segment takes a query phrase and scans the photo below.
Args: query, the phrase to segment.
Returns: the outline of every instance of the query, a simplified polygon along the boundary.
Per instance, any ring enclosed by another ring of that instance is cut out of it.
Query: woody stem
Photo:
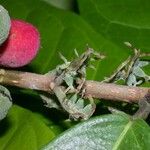
[[[84,87],[85,89],[85,95],[83,96],[87,97],[90,96],[94,98],[101,98],[107,100],[118,101],[135,102],[135,103],[142,99],[145,95],[150,92],[150,88],[142,87],[131,87],[127,86],[119,85],[108,83],[103,83],[96,81],[91,81],[87,80],[85,83]],[[4,85],[7,85],[19,87],[29,89],[44,91],[50,93],[55,85],[54,76],[44,75],[32,73],[27,72],[15,71],[0,69],[0,83]]]

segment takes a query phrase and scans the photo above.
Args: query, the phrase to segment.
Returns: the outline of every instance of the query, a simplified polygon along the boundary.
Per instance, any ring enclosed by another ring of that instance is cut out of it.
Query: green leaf
[[[73,128],[67,131],[61,135],[56,139],[55,139],[44,148],[42,149],[45,150],[73,150],[71,149],[80,150],[92,150],[90,149],[99,150],[125,150],[129,149],[138,150],[147,150],[149,149],[150,141],[149,142],[150,134],[150,129],[148,125],[142,120],[138,119],[139,120],[131,120],[127,115],[121,114],[118,114],[114,115],[107,115],[95,118],[77,125]]]
[[[94,30],[108,40],[115,44],[121,48],[120,52],[116,53],[114,53],[114,49],[111,50],[112,54],[112,56],[108,56],[110,57],[114,57],[113,55],[116,55],[116,60],[122,59],[124,51],[124,48],[122,47],[122,43],[127,41],[137,48],[140,48],[142,52],[149,52],[150,42],[149,43],[150,31],[150,12],[149,14],[150,5],[149,0],[142,1],[140,0],[114,0],[116,1],[108,0],[78,0],[80,15],[81,16],[89,23]],[[149,75],[149,67],[148,67],[144,69]],[[145,86],[149,86],[149,83],[145,84],[143,85]],[[112,62],[108,64],[112,64]],[[107,68],[111,68],[110,66]]]
[[[56,7],[67,10],[73,9],[74,0],[42,0]]]
[[[149,52],[150,42],[149,43],[150,31],[150,15],[149,11],[150,9],[149,0],[143,0],[145,1],[137,0],[114,0],[116,1],[108,0],[78,0],[80,12],[83,17],[95,30],[106,38],[112,41],[118,45],[119,45],[123,42],[129,41],[131,43],[142,50],[142,51],[146,51]]]
[[[10,27],[10,18],[8,12],[4,7],[0,5],[0,46],[7,38],[9,33]]]
[[[0,122],[0,150],[5,150],[3,149],[12,150],[20,150],[18,149],[25,150],[36,150],[43,146],[44,145],[49,141],[53,139],[56,135],[56,134],[52,128],[45,125],[42,120],[41,122],[35,114],[30,111],[20,107],[16,105],[14,105],[11,109],[8,115],[4,120]]]

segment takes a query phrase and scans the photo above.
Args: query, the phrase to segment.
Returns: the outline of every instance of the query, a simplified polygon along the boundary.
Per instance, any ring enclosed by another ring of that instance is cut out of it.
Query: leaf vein
[[[116,141],[112,149],[113,150],[117,150],[119,146],[123,140],[125,136],[132,125],[134,123],[130,121],[129,122],[124,128],[124,129]]]

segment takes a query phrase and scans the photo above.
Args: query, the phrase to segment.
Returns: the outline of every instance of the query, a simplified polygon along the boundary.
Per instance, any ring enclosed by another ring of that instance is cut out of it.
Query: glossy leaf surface
[[[127,116],[125,115],[118,114],[116,115],[107,115],[95,118],[88,121],[80,124],[69,130],[65,132],[60,136],[53,141],[42,150],[73,150],[71,149],[78,150],[92,150],[90,149],[99,150],[124,150],[128,149],[139,150],[148,150],[149,148],[150,143],[148,139],[150,138],[150,129],[148,125],[142,120],[133,120]]]

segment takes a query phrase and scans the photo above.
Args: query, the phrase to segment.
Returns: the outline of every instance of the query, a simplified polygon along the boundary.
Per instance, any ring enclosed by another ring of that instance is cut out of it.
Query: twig
[[[54,79],[53,78],[46,75],[42,75],[33,73],[25,72],[16,71],[12,71],[1,69],[0,70],[0,83],[5,85],[9,85],[18,87],[30,89],[43,91],[50,92],[51,90],[50,86],[52,83]]]
[[[96,81],[88,81],[88,79],[85,83],[84,87],[85,89],[84,97],[88,97],[90,96],[94,98],[100,98],[108,100],[119,101],[134,102],[136,103],[144,97],[148,92],[149,89],[150,91],[150,88],[138,87],[132,87],[120,85],[113,84],[107,83],[103,83]],[[16,71],[12,71],[1,69],[0,70],[0,83],[4,85],[9,85],[24,88],[43,91],[50,93],[51,93],[53,89],[55,86],[55,80],[54,82],[55,76],[37,74],[33,73]]]
[[[94,98],[100,98],[112,100],[117,101],[135,102],[137,102],[143,98],[148,92],[148,91],[150,88],[138,87],[132,87],[120,85],[113,84],[107,83],[102,83],[95,81],[86,81],[86,83],[85,87],[86,91],[85,96],[91,95]]]

